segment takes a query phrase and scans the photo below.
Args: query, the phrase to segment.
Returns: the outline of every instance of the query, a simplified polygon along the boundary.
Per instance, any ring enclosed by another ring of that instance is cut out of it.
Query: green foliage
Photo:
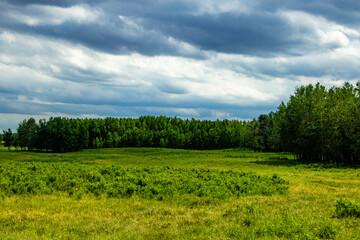
[[[354,202],[350,201],[346,201],[341,199],[336,202],[336,216],[340,218],[347,217],[353,217],[360,218],[360,205]]]
[[[253,173],[246,173],[234,171],[224,171],[204,169],[193,169],[168,167],[126,168],[118,166],[94,166],[85,164],[33,163],[12,163],[8,162],[0,165],[0,194],[7,196],[15,195],[48,194],[52,194],[58,192],[64,192],[79,197],[83,194],[91,194],[95,196],[106,195],[109,197],[124,197],[136,195],[146,198],[165,199],[170,197],[189,194],[204,197],[216,198],[221,199],[233,197],[238,197],[250,195],[263,195],[286,194],[288,190],[288,183],[282,179],[275,175],[271,177],[260,176]]]
[[[14,144],[14,137],[11,129],[10,128],[7,130],[3,130],[3,137],[4,145],[6,148],[7,146],[9,150],[11,146],[12,145]]]
[[[320,84],[303,86],[297,88],[294,94],[286,105],[283,103],[278,107],[278,111],[274,113],[264,114],[260,115],[256,121],[250,122],[252,129],[252,148],[256,151],[287,151],[296,154],[297,158],[306,162],[333,163],[359,164],[360,156],[360,100],[359,87],[360,83],[358,81],[357,88],[347,82],[341,87],[333,87],[328,90]]]
[[[19,126],[17,130],[19,137],[19,144],[22,149],[35,150],[51,150],[57,152],[63,152],[74,151],[89,148],[138,147],[157,147],[174,148],[197,149],[218,149],[240,147],[248,148],[251,147],[251,129],[248,122],[233,120],[213,121],[185,120],[174,117],[158,117],[144,116],[137,119],[125,118],[85,119],[72,119],[56,117],[48,120],[41,120],[37,124],[34,119],[24,120]]]
[[[339,163],[359,163],[360,155],[359,135],[360,129],[360,108],[359,89],[348,83],[344,83],[343,87],[333,87],[328,90],[320,84],[304,86],[299,87],[296,91],[294,96],[290,96],[290,101],[285,105],[280,106],[278,111],[280,127],[280,132],[281,140],[285,150],[295,153],[299,159],[308,162]]]
[[[335,239],[339,231],[339,226],[335,224],[327,219],[321,221],[320,224],[318,231],[318,237],[321,239]]]

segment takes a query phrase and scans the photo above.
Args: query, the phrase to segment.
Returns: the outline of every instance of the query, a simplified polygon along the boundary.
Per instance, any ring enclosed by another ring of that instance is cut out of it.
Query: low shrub
[[[338,234],[340,230],[340,227],[333,222],[327,219],[324,219],[320,222],[318,232],[318,237],[321,239],[335,239]]]
[[[360,218],[360,205],[354,202],[350,201],[346,201],[341,199],[342,200],[338,200],[336,204],[336,216],[340,218],[347,217],[355,217]]]
[[[84,164],[54,163],[4,163],[0,165],[0,195],[6,196],[17,195],[51,194],[58,192],[64,192],[70,195],[78,198],[86,194],[91,194],[95,196],[105,195],[109,197],[129,197],[133,195],[138,195],[145,198],[162,200],[173,196],[190,194],[202,197],[208,197],[222,199],[232,197],[239,197],[249,195],[263,195],[286,194],[288,190],[288,183],[276,175],[270,177],[264,176],[260,176],[254,173],[247,173],[235,171],[224,171],[204,169],[197,169],[166,167],[126,168],[119,166],[113,166],[107,165],[101,166]]]

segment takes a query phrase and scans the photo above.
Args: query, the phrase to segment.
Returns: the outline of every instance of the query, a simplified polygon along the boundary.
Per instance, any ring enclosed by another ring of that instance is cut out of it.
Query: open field
[[[110,197],[106,193],[94,194],[86,192],[80,195],[57,191],[46,194],[41,193],[2,195],[0,207],[0,239],[360,239],[360,217],[336,217],[336,202],[341,199],[360,204],[360,169],[356,167],[349,167],[338,165],[304,164],[294,160],[292,155],[284,153],[256,153],[249,151],[234,149],[207,151],[135,148],[88,150],[72,153],[57,154],[53,153],[37,153],[10,151],[0,147],[0,167],[32,165],[38,167],[44,167],[55,163],[64,167],[74,167],[87,170],[101,168],[111,165],[127,169],[180,169],[186,173],[198,169],[215,174],[227,172],[242,173],[253,173],[258,176],[271,178],[274,174],[288,183],[288,191],[269,194],[255,193],[219,198],[212,195],[204,196],[191,193],[171,195],[161,200],[140,195]]]

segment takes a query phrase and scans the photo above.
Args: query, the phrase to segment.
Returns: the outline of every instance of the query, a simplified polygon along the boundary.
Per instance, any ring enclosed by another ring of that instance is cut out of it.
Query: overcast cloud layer
[[[84,117],[137,117],[143,115],[163,115],[202,119],[252,119],[263,113],[273,112],[282,101],[286,102],[297,85],[319,82],[327,86],[340,85],[345,81],[356,82],[360,75],[360,2],[349,0],[255,0],[251,1],[233,0],[142,0],[132,1],[110,0],[105,1],[85,0],[0,0],[0,129],[9,128],[15,129],[21,120],[31,117],[38,119],[53,116]]]

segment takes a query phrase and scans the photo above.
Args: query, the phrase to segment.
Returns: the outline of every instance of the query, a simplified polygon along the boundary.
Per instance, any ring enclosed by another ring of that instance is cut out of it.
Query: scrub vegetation
[[[340,164],[323,164],[317,163],[307,164],[294,159],[294,155],[285,153],[258,153],[242,149],[210,150],[205,151],[155,148],[119,148],[97,149],[66,153],[49,153],[17,151],[0,148],[1,203],[0,208],[0,239],[7,239],[357,239],[360,234],[360,222],[357,214],[360,201],[360,172],[357,167]],[[182,183],[193,178],[193,191],[183,192]],[[114,183],[121,185],[122,181],[128,181],[125,186],[112,188]],[[265,192],[255,190],[251,187],[260,189],[264,186],[270,187]],[[169,190],[167,186],[175,186],[180,188]],[[248,186],[248,192],[239,189]],[[219,190],[229,194],[221,195]],[[237,184],[239,188],[231,188]]]
[[[225,171],[191,168],[158,167],[132,168],[124,168],[120,166],[108,165],[97,166],[80,164],[38,163],[15,163],[0,164],[0,195],[4,196],[21,195],[46,194],[52,194],[60,192],[68,193],[70,196],[76,193],[79,198],[83,194],[89,194],[95,196],[99,196],[104,195],[108,197],[129,197],[136,195],[145,198],[163,199],[187,194],[202,197],[209,197],[222,199],[250,195],[272,195],[278,193],[286,193],[288,186],[284,180],[275,175],[271,177],[262,177],[252,173],[246,173],[235,171]]]

